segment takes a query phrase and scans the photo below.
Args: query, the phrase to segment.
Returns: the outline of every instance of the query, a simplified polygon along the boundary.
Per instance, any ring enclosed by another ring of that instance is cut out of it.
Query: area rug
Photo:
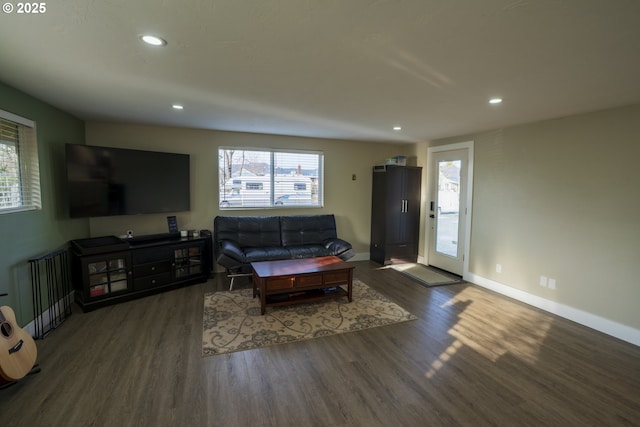
[[[353,283],[353,300],[350,304],[346,297],[310,303],[301,303],[288,306],[268,307],[265,315],[261,315],[259,297],[252,298],[252,289],[231,290],[205,294],[203,324],[203,356],[209,356],[322,337],[393,324],[418,318],[356,278]]]
[[[443,271],[432,267],[417,263],[407,263],[405,264],[396,264],[391,266],[391,268],[418,281],[425,286],[437,286],[461,283],[462,279],[458,276]]]

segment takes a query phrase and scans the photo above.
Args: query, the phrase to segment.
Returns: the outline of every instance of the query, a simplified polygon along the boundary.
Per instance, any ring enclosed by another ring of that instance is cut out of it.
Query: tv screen
[[[68,186],[69,214],[71,218],[175,212],[190,210],[190,155],[82,145],[66,144],[66,162]]]

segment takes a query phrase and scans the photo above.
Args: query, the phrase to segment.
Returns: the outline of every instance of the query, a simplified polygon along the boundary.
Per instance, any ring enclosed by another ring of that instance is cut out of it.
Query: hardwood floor
[[[41,373],[23,379],[19,384],[0,391],[0,426],[423,426],[458,425],[607,426],[640,425],[640,348],[469,284],[426,288],[393,270],[366,261],[356,262],[355,276],[418,316],[419,320],[318,339],[205,358],[201,357],[203,293],[227,288],[226,278],[220,275],[208,282],[83,314],[78,310],[48,338],[37,341]],[[238,281],[236,287],[250,284]]]

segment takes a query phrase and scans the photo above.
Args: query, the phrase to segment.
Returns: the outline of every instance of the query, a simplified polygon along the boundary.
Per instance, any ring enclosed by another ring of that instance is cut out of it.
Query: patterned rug
[[[276,344],[280,344],[377,327],[417,319],[417,317],[408,312],[362,282],[356,279],[353,283],[353,300],[350,304],[346,297],[311,303],[304,303],[278,307],[268,307],[265,315],[260,315],[260,302],[258,297],[252,298],[252,289],[244,289],[233,291],[223,291],[205,294],[204,301],[203,336],[203,356],[208,356],[253,349]]]

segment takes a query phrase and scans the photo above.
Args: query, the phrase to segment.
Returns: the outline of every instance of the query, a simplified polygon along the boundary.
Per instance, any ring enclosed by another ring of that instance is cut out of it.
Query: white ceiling
[[[640,102],[640,0],[164,0],[58,0],[46,2],[46,12],[34,15],[0,13],[0,80],[83,119],[145,123],[224,130],[389,142],[420,141],[621,106]],[[137,38],[145,32],[163,36],[169,44],[161,48],[146,46]],[[504,97],[502,105],[488,105],[489,97]],[[171,109],[173,102],[185,105],[181,112]],[[403,126],[401,132],[392,131],[394,125]]]

